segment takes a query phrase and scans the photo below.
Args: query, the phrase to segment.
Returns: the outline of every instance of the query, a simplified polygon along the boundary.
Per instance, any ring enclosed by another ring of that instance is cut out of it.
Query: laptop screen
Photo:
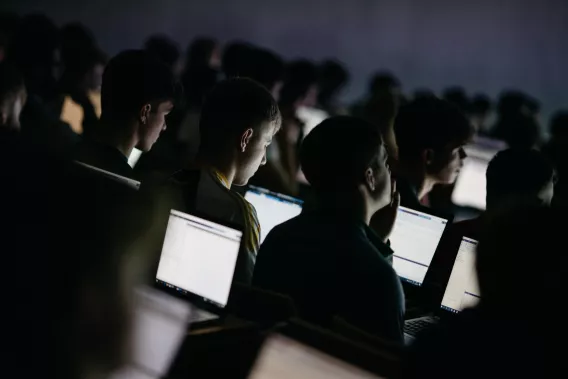
[[[282,335],[276,334],[267,338],[248,379],[277,379],[300,378],[323,379],[349,379],[353,378],[362,379],[375,379],[379,378],[377,375],[370,373],[350,364],[318,350]]]
[[[459,313],[465,308],[475,306],[480,299],[477,277],[475,270],[475,255],[478,242],[470,238],[463,237],[458,252],[441,304],[442,309],[455,313]]]
[[[156,278],[157,282],[184,293],[190,293],[198,296],[220,307],[224,307],[227,303],[234,273],[242,235],[241,231],[195,216],[183,213],[175,210],[171,210]]]
[[[432,259],[449,220],[436,216],[400,206],[398,212],[397,218],[390,239],[390,244],[394,252],[393,261],[393,267],[401,279],[415,285],[421,286],[423,282]]]
[[[464,160],[464,164],[456,181],[454,189],[452,193],[452,201],[455,205],[475,208],[481,210],[485,210],[486,206],[486,173],[488,165],[491,160],[498,152],[506,147],[503,142],[495,140],[485,139],[478,139],[476,143],[466,146],[464,149],[468,157]]]
[[[268,234],[274,227],[295,217],[301,213],[303,201],[295,198],[269,191],[265,189],[251,186],[247,191],[244,198],[251,203],[255,207],[261,228],[260,242],[262,243]]]

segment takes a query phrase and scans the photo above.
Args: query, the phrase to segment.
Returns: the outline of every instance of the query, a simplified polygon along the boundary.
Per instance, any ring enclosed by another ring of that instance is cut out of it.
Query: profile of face
[[[21,126],[20,123],[20,115],[22,110],[25,105],[27,98],[27,93],[25,89],[26,88],[22,88],[12,95],[7,97],[0,105],[0,118],[1,126],[11,129],[15,130],[19,130]]]
[[[436,151],[429,149],[424,152],[424,159],[426,166],[426,175],[437,184],[451,184],[455,182],[467,156],[464,149],[464,145],[460,144],[460,145],[451,147]]]
[[[86,88],[91,91],[100,91],[102,83],[102,78],[105,66],[102,64],[96,64],[86,73]]]
[[[173,102],[168,100],[163,102],[157,103],[156,105],[146,104],[141,109],[138,122],[138,143],[135,147],[144,152],[149,152],[156,141],[157,141],[160,135],[166,128],[166,116],[173,110]]]
[[[391,172],[388,162],[388,154],[384,145],[381,145],[378,153],[374,160],[366,171],[365,175],[366,183],[365,183],[368,190],[369,196],[373,204],[373,211],[377,211],[389,204],[392,200]]]
[[[537,197],[541,204],[545,206],[550,206],[552,202],[554,195],[554,190],[555,180],[551,180],[537,193]]]
[[[247,184],[250,179],[260,167],[266,164],[267,159],[266,155],[267,149],[270,145],[274,136],[278,132],[279,126],[279,122],[264,122],[260,128],[256,130],[250,128],[245,131],[240,138],[237,154],[237,171],[232,184],[239,186],[243,186]]]

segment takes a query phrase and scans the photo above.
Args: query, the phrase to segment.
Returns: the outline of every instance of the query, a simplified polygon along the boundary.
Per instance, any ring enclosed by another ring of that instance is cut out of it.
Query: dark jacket
[[[117,149],[113,147],[98,143],[89,139],[84,139],[75,147],[74,158],[75,160],[88,165],[128,178],[133,178],[133,170],[128,163],[128,158]]]

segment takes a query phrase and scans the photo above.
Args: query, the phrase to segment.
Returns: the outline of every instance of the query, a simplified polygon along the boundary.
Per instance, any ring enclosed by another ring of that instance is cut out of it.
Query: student
[[[554,205],[568,205],[568,159],[567,155],[568,151],[568,110],[562,110],[555,113],[551,120],[549,129],[551,136],[550,140],[542,150],[553,162],[558,174],[558,181],[555,187]]]
[[[244,229],[243,248],[239,254],[234,280],[248,284],[251,280],[259,246],[260,227],[254,207],[239,194],[233,190],[233,186],[244,186],[260,167],[266,163],[266,151],[281,123],[280,113],[276,101],[265,88],[250,79],[238,78],[226,80],[218,84],[207,97],[201,113],[200,128],[201,142],[197,156],[197,169],[180,171],[171,178],[164,192],[164,198],[173,203],[167,209],[174,208],[184,212],[197,211],[230,222],[241,225]]]
[[[551,314],[544,308],[556,308],[560,299],[565,296],[568,271],[567,255],[562,247],[565,243],[564,210],[545,207],[521,207],[506,212],[489,221],[487,228],[479,241],[477,252],[476,267],[480,293],[479,304],[473,308],[464,310],[453,320],[428,331],[417,339],[405,367],[409,378],[454,378],[458,372],[460,378],[541,377],[554,377],[565,368],[565,352],[561,345],[567,334],[565,328],[552,328]],[[545,255],[537,254],[546,251]]]
[[[27,94],[23,78],[19,71],[12,65],[8,63],[0,63],[0,131],[2,135],[13,134],[20,131],[20,113],[26,102]]]
[[[324,110],[330,115],[335,115],[348,114],[347,110],[339,103],[338,96],[348,83],[350,79],[349,73],[342,63],[335,60],[326,60],[319,66],[318,85],[319,89],[318,98],[318,107]]]
[[[252,285],[268,290],[288,295],[296,301],[301,317],[328,328],[335,315],[355,326],[384,338],[399,342],[403,341],[404,298],[400,281],[388,260],[393,253],[386,243],[393,225],[398,205],[398,195],[392,192],[390,172],[386,161],[388,157],[379,132],[374,126],[354,117],[336,116],[322,122],[304,139],[300,154],[302,169],[317,195],[315,208],[273,229],[266,238],[260,250]],[[386,207],[390,209],[385,227],[375,233],[369,226],[371,218],[377,211]]]
[[[91,135],[86,136],[78,146],[75,159],[80,162],[126,177],[132,177],[132,169],[128,164],[128,158],[135,147],[146,152],[150,150],[166,126],[166,117],[173,108],[173,102],[176,95],[176,85],[172,72],[166,65],[144,52],[136,49],[120,53],[110,61],[104,72],[101,93],[101,103],[102,107],[101,122]]]
[[[471,103],[470,110],[470,120],[474,129],[477,133],[483,134],[487,134],[489,130],[488,129],[487,121],[489,117],[492,110],[492,106],[491,101],[489,97],[483,94],[478,94],[473,96]]]
[[[168,66],[176,78],[180,78],[183,70],[184,64],[181,55],[180,49],[177,43],[169,37],[165,35],[151,35],[146,41],[144,47],[146,52],[154,56]]]
[[[463,147],[468,142],[472,135],[472,129],[468,120],[457,108],[445,101],[432,97],[415,100],[401,108],[395,120],[394,130],[398,146],[399,162],[397,177],[398,189],[401,195],[401,205],[413,208],[421,208],[421,202],[436,184],[450,184],[455,181],[466,157]]]

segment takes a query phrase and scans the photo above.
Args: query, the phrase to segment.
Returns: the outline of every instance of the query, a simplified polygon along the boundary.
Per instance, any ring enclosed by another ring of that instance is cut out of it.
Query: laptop
[[[448,225],[452,221],[452,217],[440,214],[433,210],[425,209],[420,211],[401,206],[398,210],[397,218],[390,237],[390,245],[394,252],[393,261],[393,267],[402,281],[408,283],[413,286],[419,287],[423,285],[427,273],[437,248]]]
[[[464,164],[456,181],[452,194],[452,203],[458,206],[473,208],[480,210],[485,210],[486,206],[486,173],[488,165],[491,160],[499,151],[503,150],[507,147],[505,143],[501,141],[482,137],[477,137],[474,142],[464,148],[468,158],[464,160]]]
[[[390,354],[368,349],[352,341],[327,331],[302,323],[298,322],[268,335],[261,348],[247,379],[277,379],[300,378],[323,379],[349,379],[353,378],[362,379],[370,379],[394,377],[398,369],[399,363],[396,357]]]
[[[188,214],[172,209],[170,214],[156,277],[156,285],[161,288],[190,300],[193,305],[191,323],[215,320],[222,314],[227,304],[243,235],[242,228],[219,221],[213,221],[207,216],[202,217]]]
[[[250,186],[245,194],[245,199],[251,203],[255,207],[261,228],[260,244],[262,243],[268,234],[274,227],[291,219],[299,215],[302,211],[303,201],[292,197],[267,190],[263,188]]]
[[[412,341],[417,334],[423,329],[436,323],[442,318],[454,314],[459,314],[463,309],[475,306],[479,302],[480,296],[479,287],[475,270],[475,258],[478,241],[468,237],[463,237],[460,244],[442,299],[435,316],[429,316],[405,321],[405,339],[407,342]]]
[[[105,177],[114,181],[125,185],[135,190],[139,190],[141,182],[119,175],[99,168],[91,165],[89,165],[79,161],[75,161],[75,163],[97,174]]]

